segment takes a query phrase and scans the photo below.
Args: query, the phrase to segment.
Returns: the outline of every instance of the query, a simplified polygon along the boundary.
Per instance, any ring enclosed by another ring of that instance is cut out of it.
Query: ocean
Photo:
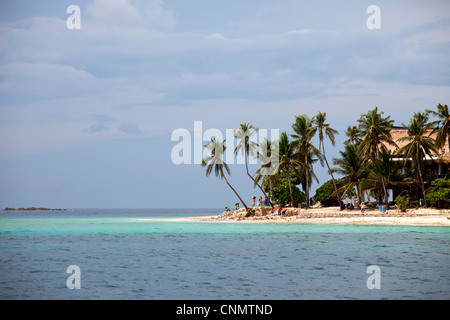
[[[0,211],[0,299],[33,299],[44,300],[67,299],[86,299],[231,300],[370,299],[450,299],[450,227],[428,226],[391,226],[259,223],[176,221],[181,217],[216,215],[222,210],[212,209],[75,209],[68,211]]]

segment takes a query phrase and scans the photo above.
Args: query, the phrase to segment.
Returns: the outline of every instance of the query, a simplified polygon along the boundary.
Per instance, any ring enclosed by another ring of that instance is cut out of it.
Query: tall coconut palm
[[[208,177],[214,170],[216,177],[219,177],[220,179],[224,179],[227,184],[233,191],[247,210],[248,210],[248,207],[237,192],[231,185],[228,181],[225,174],[224,169],[228,175],[231,175],[229,167],[223,160],[223,154],[226,148],[225,143],[226,139],[221,142],[217,141],[215,137],[212,137],[210,143],[204,146],[211,151],[211,155],[207,156],[202,159],[202,167],[206,167],[206,176]]]
[[[344,144],[348,144],[359,145],[360,141],[361,143],[360,132],[357,126],[348,126],[348,127],[345,133],[348,138],[344,143]]]
[[[408,125],[403,124],[407,129],[408,136],[403,137],[399,139],[399,142],[404,141],[408,143],[398,150],[398,152],[405,159],[405,163],[411,158],[417,169],[422,190],[425,208],[427,206],[426,193],[422,169],[424,166],[424,160],[427,155],[431,158],[433,153],[436,154],[438,152],[435,146],[437,141],[425,133],[430,129],[431,125],[428,121],[428,116],[420,112],[415,114]]]
[[[331,176],[335,191],[339,204],[340,202],[340,197],[337,191],[337,187],[336,182],[331,169],[327,160],[325,153],[325,149],[324,136],[328,137],[333,146],[335,145],[335,135],[338,135],[338,131],[330,127],[330,126],[326,121],[326,112],[320,112],[313,118],[313,122],[315,123],[319,133],[319,150],[322,154],[328,169],[328,171]]]
[[[341,158],[333,158],[333,164],[338,167],[331,169],[334,171],[343,175],[344,185],[340,189],[344,195],[352,188],[356,187],[358,196],[360,203],[363,201],[362,190],[361,184],[368,175],[369,171],[367,167],[365,158],[359,154],[357,146],[348,143],[345,147],[344,151],[340,151]]]
[[[382,151],[380,154],[380,158],[378,159],[371,157],[367,168],[369,172],[364,184],[365,188],[366,189],[374,191],[379,190],[382,183],[381,180],[382,176],[388,188],[390,186],[394,186],[405,185],[401,182],[401,178],[398,172],[399,166],[399,162],[394,160],[396,154],[389,150],[388,152]]]
[[[431,123],[431,126],[435,126],[433,133],[437,131],[437,135],[435,140],[436,142],[436,147],[441,150],[445,145],[446,139],[450,143],[450,114],[447,105],[438,104],[437,111],[429,110],[424,111],[440,119]]]
[[[265,181],[268,181],[269,185],[270,193],[269,199],[273,202],[273,178],[277,175],[278,171],[276,165],[274,168],[274,163],[272,163],[273,159],[272,155],[276,156],[276,159],[279,160],[279,150],[272,150],[279,141],[272,141],[265,138],[260,144],[259,157],[261,161],[261,167],[256,171],[255,175],[256,175],[254,179],[264,185]]]
[[[257,157],[257,145],[254,141],[250,141],[250,137],[254,135],[258,130],[257,128],[252,125],[248,123],[241,123],[239,128],[234,131],[234,136],[238,139],[238,143],[235,149],[235,154],[239,154],[237,153],[241,150],[244,156],[245,164],[247,175],[251,178],[255,185],[257,185],[267,199],[267,196],[265,192],[261,186],[250,174],[248,168],[248,156]],[[272,206],[270,199],[269,201],[270,205]]]
[[[290,172],[292,171],[299,176],[300,174],[298,168],[304,167],[304,164],[296,159],[294,149],[294,143],[290,142],[288,136],[286,132],[281,132],[280,136],[279,145],[279,155],[278,172],[283,171],[287,175],[290,194],[291,200],[291,205],[294,206],[294,201],[292,189],[292,185]]]
[[[366,114],[362,114],[360,119],[358,121],[359,125],[359,129],[361,132],[360,153],[365,156],[374,158],[378,160],[380,159],[380,149],[387,150],[385,144],[396,146],[396,144],[392,139],[390,131],[391,131],[391,127],[394,121],[390,120],[390,116],[386,117],[383,117],[384,112],[378,112],[378,108],[376,107]],[[384,193],[385,204],[388,205],[388,194],[384,177],[380,176]]]
[[[290,135],[295,139],[293,143],[296,147],[296,155],[299,159],[304,165],[303,170],[305,181],[305,192],[307,200],[307,208],[309,208],[309,191],[311,186],[310,179],[314,173],[312,163],[313,156],[316,156],[322,163],[322,155],[319,150],[313,145],[312,140],[314,136],[317,131],[317,127],[314,127],[310,118],[306,117],[308,116],[304,114],[296,117],[296,122],[291,126],[295,133]]]

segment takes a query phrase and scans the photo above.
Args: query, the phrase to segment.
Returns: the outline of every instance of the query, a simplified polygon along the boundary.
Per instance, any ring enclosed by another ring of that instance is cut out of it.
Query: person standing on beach
[[[268,205],[268,199],[269,198],[265,197],[264,204],[267,205]]]
[[[252,205],[255,206],[256,196],[253,196],[252,199]]]
[[[262,206],[262,196],[260,196],[259,202],[259,206]]]

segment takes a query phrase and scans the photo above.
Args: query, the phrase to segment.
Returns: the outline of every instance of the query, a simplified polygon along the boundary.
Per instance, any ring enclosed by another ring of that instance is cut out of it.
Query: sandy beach
[[[351,210],[342,210],[338,207],[316,208],[305,209],[295,208],[287,208],[285,215],[278,215],[277,210],[272,215],[270,212],[271,207],[252,207],[255,211],[254,215],[249,217],[245,217],[246,213],[245,209],[240,209],[235,211],[225,212],[217,216],[184,218],[181,220],[192,221],[243,222],[250,222],[291,223],[314,223],[337,224],[359,224],[382,225],[397,225],[438,226],[450,226],[450,210],[440,209],[427,209],[423,208],[417,209],[409,209],[405,212],[395,209],[382,212],[377,209],[366,209],[364,213],[357,209]]]

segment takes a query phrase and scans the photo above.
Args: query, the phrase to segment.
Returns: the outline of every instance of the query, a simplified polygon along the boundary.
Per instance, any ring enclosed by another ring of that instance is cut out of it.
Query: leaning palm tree
[[[410,124],[408,125],[403,124],[407,129],[408,136],[403,137],[399,139],[399,142],[404,141],[408,143],[402,147],[397,152],[404,157],[405,163],[411,158],[417,169],[422,190],[425,208],[427,206],[426,197],[426,192],[422,169],[424,166],[424,159],[427,155],[431,158],[433,153],[439,153],[435,147],[436,141],[425,133],[431,128],[431,124],[427,122],[429,117],[419,112],[410,120]]]
[[[367,157],[371,157],[378,160],[380,159],[380,149],[387,150],[385,144],[396,146],[396,144],[392,139],[390,131],[391,131],[391,127],[394,121],[390,120],[390,116],[385,118],[382,116],[385,112],[378,112],[378,108],[376,107],[366,114],[362,114],[360,119],[358,121],[359,125],[359,129],[361,132],[360,153]],[[388,205],[388,194],[384,177],[380,176],[384,193],[385,204]]]
[[[261,186],[250,174],[248,168],[248,156],[257,157],[257,145],[254,141],[250,141],[250,137],[256,133],[258,129],[252,125],[248,123],[242,123],[238,129],[234,131],[234,135],[239,141],[235,149],[235,154],[242,150],[244,157],[247,175],[251,178],[255,185],[257,185],[267,199],[267,195]],[[270,205],[272,206],[270,199],[269,201]]]
[[[319,150],[322,154],[325,162],[328,168],[328,171],[331,176],[335,191],[338,201],[340,204],[340,199],[339,195],[337,191],[337,186],[332,172],[326,157],[325,153],[324,134],[330,140],[333,146],[335,145],[335,135],[338,135],[338,131],[330,127],[329,123],[325,123],[326,119],[326,112],[320,112],[313,118],[313,122],[317,125],[316,126],[319,132]]]
[[[303,170],[305,181],[304,188],[307,200],[306,203],[307,208],[309,208],[309,190],[311,186],[310,179],[314,174],[312,164],[313,156],[316,156],[322,163],[322,155],[318,148],[317,148],[312,144],[312,140],[314,136],[317,131],[317,127],[313,127],[311,119],[307,117],[305,114],[298,116],[297,115],[295,123],[291,126],[295,133],[290,135],[296,140],[292,141],[296,148],[296,155],[300,162],[304,163]]]
[[[435,140],[436,142],[436,147],[441,150],[445,145],[446,140],[450,142],[450,114],[447,105],[438,104],[437,111],[429,110],[425,110],[425,112],[431,114],[440,119],[431,123],[431,126],[436,126],[432,133],[437,131],[437,135]]]
[[[233,191],[239,199],[248,212],[248,207],[236,191],[227,180],[224,168],[230,176],[230,171],[229,167],[223,160],[223,154],[226,148],[225,143],[226,139],[221,142],[217,141],[215,137],[212,137],[210,143],[204,146],[211,151],[211,155],[207,156],[202,159],[202,167],[207,167],[206,172],[207,178],[214,170],[216,177],[218,177],[225,180],[227,184]]]

